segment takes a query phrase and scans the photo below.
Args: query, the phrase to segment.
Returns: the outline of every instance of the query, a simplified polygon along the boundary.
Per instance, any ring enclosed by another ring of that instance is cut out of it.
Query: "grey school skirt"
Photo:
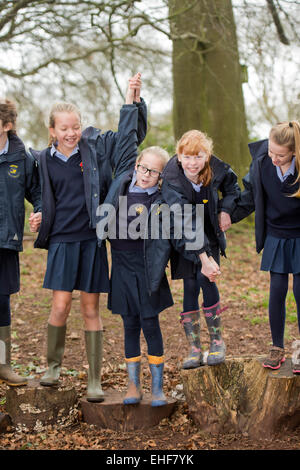
[[[72,292],[74,290],[78,290],[90,293],[109,292],[109,284],[108,265],[106,247],[104,243],[99,247],[96,239],[74,242],[63,242],[50,244],[48,250],[47,267],[43,287],[52,290],[60,290]]]
[[[261,270],[266,271],[271,271],[277,273],[291,273],[296,274],[300,273],[300,238],[290,239],[281,239],[268,235],[266,238],[261,263]]]
[[[123,316],[140,316],[144,318],[154,317],[167,308],[173,305],[173,300],[166,276],[164,276],[158,290],[150,296],[147,290],[146,284],[145,271],[143,252],[139,251],[121,251],[112,249],[112,267],[110,285],[110,293],[108,297],[108,308],[115,314],[119,314]]]

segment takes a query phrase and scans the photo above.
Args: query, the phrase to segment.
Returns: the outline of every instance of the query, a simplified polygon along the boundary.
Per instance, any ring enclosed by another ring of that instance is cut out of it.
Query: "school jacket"
[[[172,241],[173,248],[170,256],[171,262],[171,273],[173,279],[179,279],[192,276],[200,262],[199,255],[205,250],[209,255],[217,253],[217,258],[220,252],[222,256],[226,256],[226,238],[224,233],[219,226],[218,215],[222,210],[231,216],[240,194],[240,189],[237,181],[237,177],[229,165],[215,156],[211,156],[210,165],[212,169],[212,180],[208,188],[208,207],[210,220],[215,236],[216,242],[216,246],[212,246],[205,233],[205,226],[204,229],[204,243],[203,248],[190,253],[184,249],[185,239],[176,247]],[[178,203],[182,206],[185,204],[196,204],[195,192],[191,184],[185,176],[181,167],[178,163],[176,154],[168,163],[163,172],[162,197],[169,205]],[[219,199],[219,191],[222,195],[222,199]]]
[[[8,153],[0,155],[0,248],[22,251],[23,247],[22,243],[24,228],[25,210],[24,197],[34,206],[34,212],[41,211],[41,193],[37,168],[36,163],[33,157],[25,151],[25,146],[19,137],[12,133],[9,137],[9,146]]]
[[[79,144],[79,149],[82,159],[86,206],[90,221],[89,227],[96,230],[97,218],[97,210],[100,204],[104,203],[115,172],[120,172],[133,167],[137,154],[131,151],[133,145],[137,146],[144,140],[147,130],[147,108],[145,103],[143,99],[141,102],[130,105],[123,105],[120,112],[118,132],[108,131],[102,134],[100,129],[89,127],[83,131]],[[55,201],[48,172],[46,156],[48,149],[38,152],[30,148],[32,154],[38,162],[41,180],[42,198],[42,221],[37,239],[34,245],[37,248],[48,248],[51,230],[55,215]]]
[[[232,214],[232,222],[236,223],[248,216],[255,210],[255,227],[256,249],[258,253],[263,249],[266,237],[265,204],[263,189],[261,178],[261,166],[264,159],[269,158],[268,153],[268,139],[264,139],[256,142],[250,143],[248,145],[252,159],[249,171],[243,179],[244,189],[237,204],[235,209]]]

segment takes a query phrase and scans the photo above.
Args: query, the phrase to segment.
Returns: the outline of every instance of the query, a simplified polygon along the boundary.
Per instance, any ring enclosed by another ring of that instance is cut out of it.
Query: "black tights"
[[[10,296],[8,295],[0,295],[0,327],[7,326],[9,326],[11,323],[10,304]]]
[[[193,278],[188,278],[184,279],[184,288],[183,311],[186,312],[195,310],[199,310],[199,303],[198,298],[200,293],[200,289],[202,288],[203,296],[203,301],[204,307],[210,307],[216,304],[219,300],[219,292],[216,284],[212,282],[198,270],[197,275]]]
[[[142,329],[148,348],[148,354],[154,356],[163,356],[163,340],[160,327],[158,314],[157,316],[149,318],[141,318],[137,316],[122,316],[124,328],[125,357],[128,359],[134,357],[140,356],[141,352],[140,347],[140,334]]]
[[[282,348],[284,347],[284,332],[286,312],[286,308],[285,306],[288,289],[288,283],[289,275],[285,274],[270,272],[270,286],[269,309],[269,319],[273,345]],[[300,330],[300,274],[293,274],[293,291],[297,307],[298,322],[299,332]]]

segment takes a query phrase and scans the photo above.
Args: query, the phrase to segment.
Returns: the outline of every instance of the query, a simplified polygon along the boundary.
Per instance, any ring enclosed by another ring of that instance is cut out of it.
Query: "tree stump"
[[[300,376],[292,374],[291,359],[287,359],[280,369],[274,371],[262,367],[262,358],[232,358],[226,358],[225,363],[214,366],[206,366],[191,370],[182,370],[181,374],[183,382],[184,391],[190,414],[195,423],[204,431],[214,434],[230,432],[241,432],[246,433],[253,438],[269,437],[286,429],[295,429],[300,423]]]
[[[77,394],[74,388],[70,386],[46,387],[40,385],[38,381],[34,380],[29,380],[28,385],[22,388],[16,387],[9,387],[6,396],[6,410],[10,415],[13,425],[32,431],[42,431],[46,426],[51,425],[66,426],[73,423],[76,419],[78,414],[76,407],[77,401]]]
[[[84,398],[80,400],[82,409],[83,419],[86,423],[95,425],[100,428],[106,428],[118,431],[127,431],[147,429],[156,425],[164,418],[169,417],[172,413],[176,404],[176,400],[167,398],[168,404],[158,407],[151,407],[151,395],[143,395],[143,399],[139,404],[133,405],[123,405],[124,394],[113,390],[107,390],[105,393],[105,400],[100,403],[95,403],[89,402]]]

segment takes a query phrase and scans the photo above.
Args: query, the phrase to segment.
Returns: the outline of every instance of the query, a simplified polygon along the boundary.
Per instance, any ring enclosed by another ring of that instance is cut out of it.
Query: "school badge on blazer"
[[[136,213],[141,214],[143,212],[144,208],[144,206],[137,206],[135,207]]]
[[[20,174],[18,165],[12,164],[10,165],[9,166],[8,174],[10,177],[17,178],[21,175]]]

